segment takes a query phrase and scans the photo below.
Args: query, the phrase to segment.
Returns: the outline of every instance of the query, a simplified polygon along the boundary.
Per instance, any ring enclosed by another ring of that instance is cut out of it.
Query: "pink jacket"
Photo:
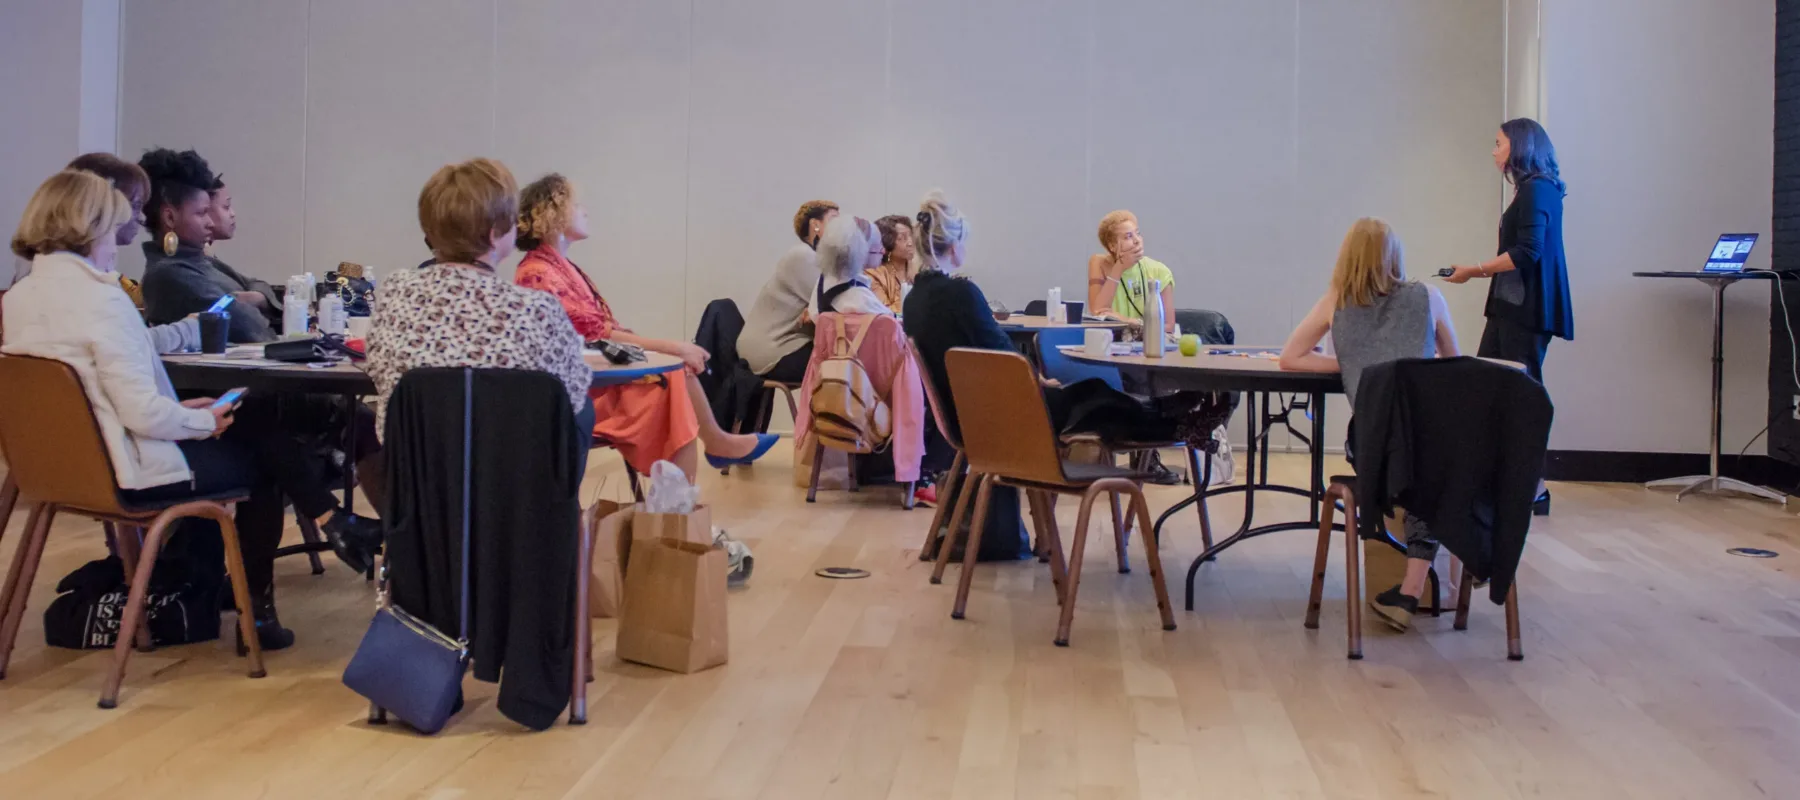
[[[895,481],[902,482],[918,481],[924,450],[925,407],[922,381],[918,366],[912,357],[899,322],[892,316],[859,314],[851,315],[832,312],[818,315],[815,322],[814,352],[801,389],[796,432],[810,431],[810,403],[820,364],[832,355],[839,325],[847,325],[846,336],[853,340],[864,325],[879,325],[863,339],[859,355],[876,389],[890,407],[893,432],[890,448],[894,459]]]

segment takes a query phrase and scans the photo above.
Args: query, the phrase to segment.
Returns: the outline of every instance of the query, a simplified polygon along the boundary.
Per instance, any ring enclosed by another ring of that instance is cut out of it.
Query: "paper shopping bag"
[[[616,639],[616,651],[621,659],[677,672],[692,673],[728,662],[728,625],[726,605],[727,553],[711,546],[670,539],[635,539],[626,580],[625,601]]]
[[[632,539],[631,531],[634,508],[609,500],[599,500],[590,511],[590,528],[593,532],[593,546],[589,595],[589,611],[593,618],[616,618],[622,606],[624,588],[624,577]]]
[[[849,488],[848,454],[828,447],[823,450],[824,462],[820,470],[818,488],[822,490],[843,490]],[[797,488],[809,488],[811,484],[813,463],[817,439],[810,431],[798,439],[795,448],[793,478]]]
[[[701,504],[688,514],[647,512],[641,503],[635,509],[630,525],[632,541],[665,539],[674,539],[709,546],[713,545],[713,538],[709,507]]]

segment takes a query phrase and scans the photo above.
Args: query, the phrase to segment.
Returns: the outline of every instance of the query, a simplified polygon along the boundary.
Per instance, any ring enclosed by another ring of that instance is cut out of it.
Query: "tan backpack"
[[[820,363],[817,383],[811,395],[812,428],[821,442],[834,449],[855,453],[873,453],[885,448],[893,436],[890,407],[879,395],[859,355],[862,341],[877,322],[874,318],[866,322],[853,340],[847,338],[848,319],[840,321],[831,357]]]

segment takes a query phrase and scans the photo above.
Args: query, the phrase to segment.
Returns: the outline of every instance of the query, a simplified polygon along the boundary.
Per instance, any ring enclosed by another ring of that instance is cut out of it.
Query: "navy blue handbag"
[[[385,563],[378,598],[379,608],[343,675],[344,684],[371,702],[370,723],[381,724],[389,712],[419,731],[431,735],[441,730],[455,711],[468,661],[470,526],[469,516],[471,460],[472,370],[465,369],[463,436],[462,551],[459,633],[454,639],[388,601]]]

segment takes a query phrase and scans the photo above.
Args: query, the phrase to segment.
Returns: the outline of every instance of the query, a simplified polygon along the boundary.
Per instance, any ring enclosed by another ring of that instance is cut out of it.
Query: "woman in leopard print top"
[[[582,356],[582,343],[561,305],[553,295],[518,287],[494,275],[492,265],[513,252],[517,213],[517,185],[505,166],[485,158],[441,168],[421,192],[419,206],[421,225],[438,261],[430,267],[391,275],[376,295],[368,344],[367,369],[379,392],[379,428],[385,431],[385,412],[389,395],[409,369],[435,367],[509,368],[542,371],[557,376],[565,384],[573,410],[591,427],[591,405],[587,397],[593,374]]]

